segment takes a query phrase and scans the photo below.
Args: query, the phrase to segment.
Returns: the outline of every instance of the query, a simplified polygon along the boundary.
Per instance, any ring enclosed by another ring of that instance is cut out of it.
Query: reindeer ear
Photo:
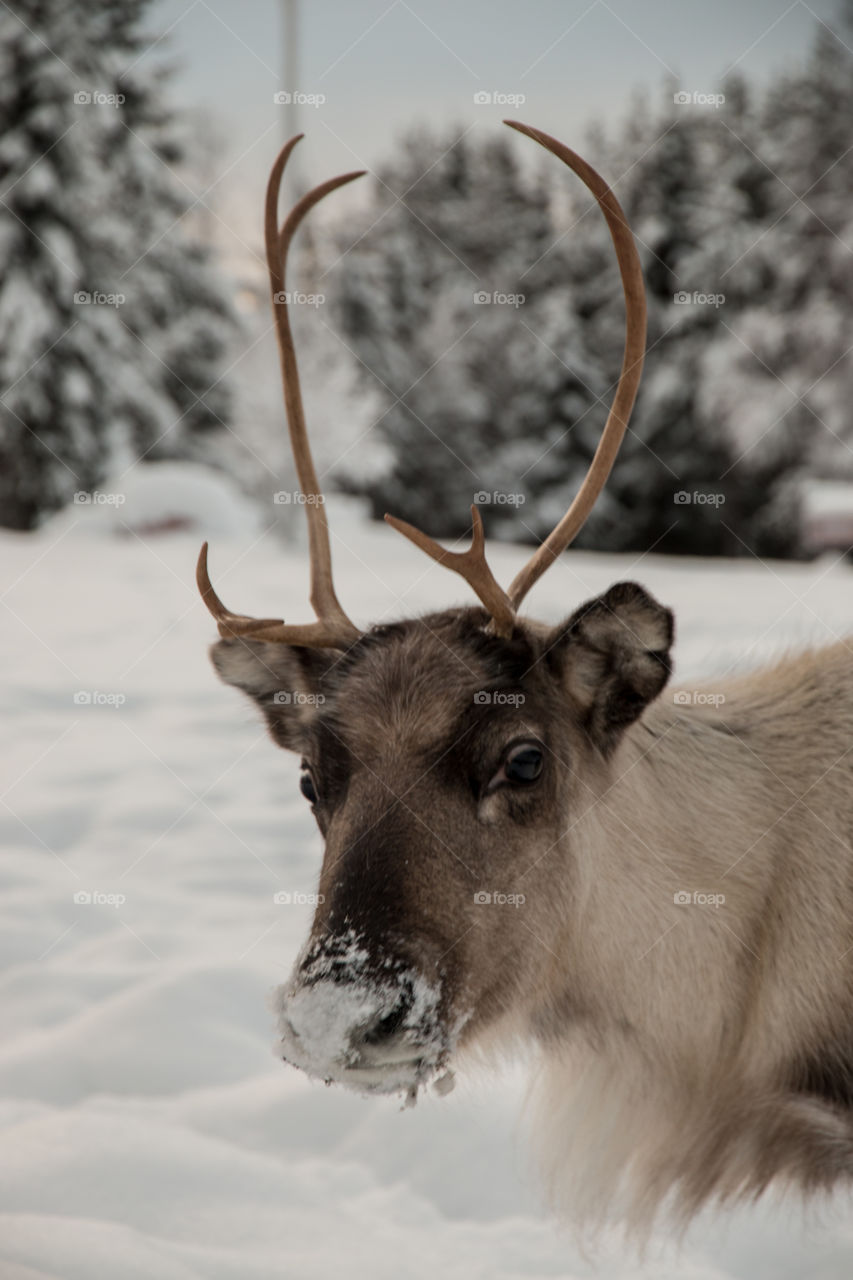
[[[636,583],[622,581],[581,607],[548,636],[549,660],[558,664],[564,684],[579,709],[587,731],[603,755],[613,750],[625,729],[637,719],[665,685],[671,672],[670,653],[674,631],[673,615]]]
[[[222,680],[249,695],[263,713],[274,741],[285,749],[301,752],[304,748],[308,727],[325,699],[322,689],[323,678],[341,655],[327,649],[312,649],[262,641],[235,638],[219,641],[211,647],[210,653],[213,665]]]

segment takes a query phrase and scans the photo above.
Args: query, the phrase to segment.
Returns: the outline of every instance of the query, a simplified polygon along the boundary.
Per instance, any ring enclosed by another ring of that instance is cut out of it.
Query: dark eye
[[[492,790],[504,783],[520,784],[522,785],[534,782],[541,774],[544,762],[544,752],[538,744],[529,742],[517,744],[510,748],[501,766],[490,783],[489,790]]]
[[[300,789],[303,795],[312,805],[317,803],[318,797],[312,776],[308,770],[304,769],[300,778]]]
[[[505,775],[509,780],[519,782],[529,782],[535,780],[541,772],[543,765],[543,753],[540,748],[532,744],[523,744],[512,749],[506,759],[504,766]]]

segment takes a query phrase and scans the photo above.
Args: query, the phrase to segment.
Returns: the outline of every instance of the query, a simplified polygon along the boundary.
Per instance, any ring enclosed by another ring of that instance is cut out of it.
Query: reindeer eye
[[[489,786],[490,791],[505,783],[522,784],[532,783],[541,775],[544,761],[544,753],[538,744],[530,742],[517,743],[510,748],[500,768],[493,778]]]
[[[504,772],[511,781],[528,782],[535,780],[542,771],[543,763],[543,753],[538,747],[532,744],[523,744],[511,750],[504,764]]]
[[[308,770],[303,770],[300,779],[300,789],[303,795],[312,805],[317,803],[318,797],[312,776]]]

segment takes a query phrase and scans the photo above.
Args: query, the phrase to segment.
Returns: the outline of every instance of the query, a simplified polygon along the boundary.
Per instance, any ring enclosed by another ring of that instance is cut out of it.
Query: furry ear
[[[638,719],[647,705],[661,692],[671,673],[670,653],[674,632],[673,615],[636,583],[622,582],[582,606],[548,636],[549,661],[558,665],[565,687],[580,710],[585,729],[604,756],[615,748],[625,728]]]
[[[273,740],[285,749],[303,752],[309,725],[326,698],[322,690],[323,679],[341,656],[335,651],[297,647],[289,645],[235,638],[222,640],[212,646],[210,652],[213,665],[222,680],[246,693],[263,712]]]

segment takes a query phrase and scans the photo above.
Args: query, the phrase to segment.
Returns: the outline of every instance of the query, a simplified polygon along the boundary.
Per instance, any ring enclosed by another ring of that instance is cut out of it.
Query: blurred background
[[[645,379],[620,460],[578,545],[603,550],[799,558],[853,543],[853,455],[848,407],[851,389],[853,5],[843,0],[704,4],[537,3],[522,14],[508,0],[436,1],[422,14],[403,0],[241,3],[237,0],[21,0],[0,10],[0,524],[31,531],[66,506],[100,506],[116,523],[147,532],[188,526],[213,505],[225,523],[257,520],[295,537],[297,519],[262,248],[262,198],[268,168],[283,139],[304,130],[287,183],[288,200],[334,173],[362,166],[368,175],[321,207],[297,240],[289,283],[307,407],[324,487],[357,496],[373,518],[389,509],[443,538],[464,535],[476,499],[493,538],[531,543],[544,537],[576,491],[595,447],[622,358],[623,300],[605,223],[575,177],[499,122],[512,116],[550,131],[582,152],[611,182],[635,229],[648,286],[650,325]]]

